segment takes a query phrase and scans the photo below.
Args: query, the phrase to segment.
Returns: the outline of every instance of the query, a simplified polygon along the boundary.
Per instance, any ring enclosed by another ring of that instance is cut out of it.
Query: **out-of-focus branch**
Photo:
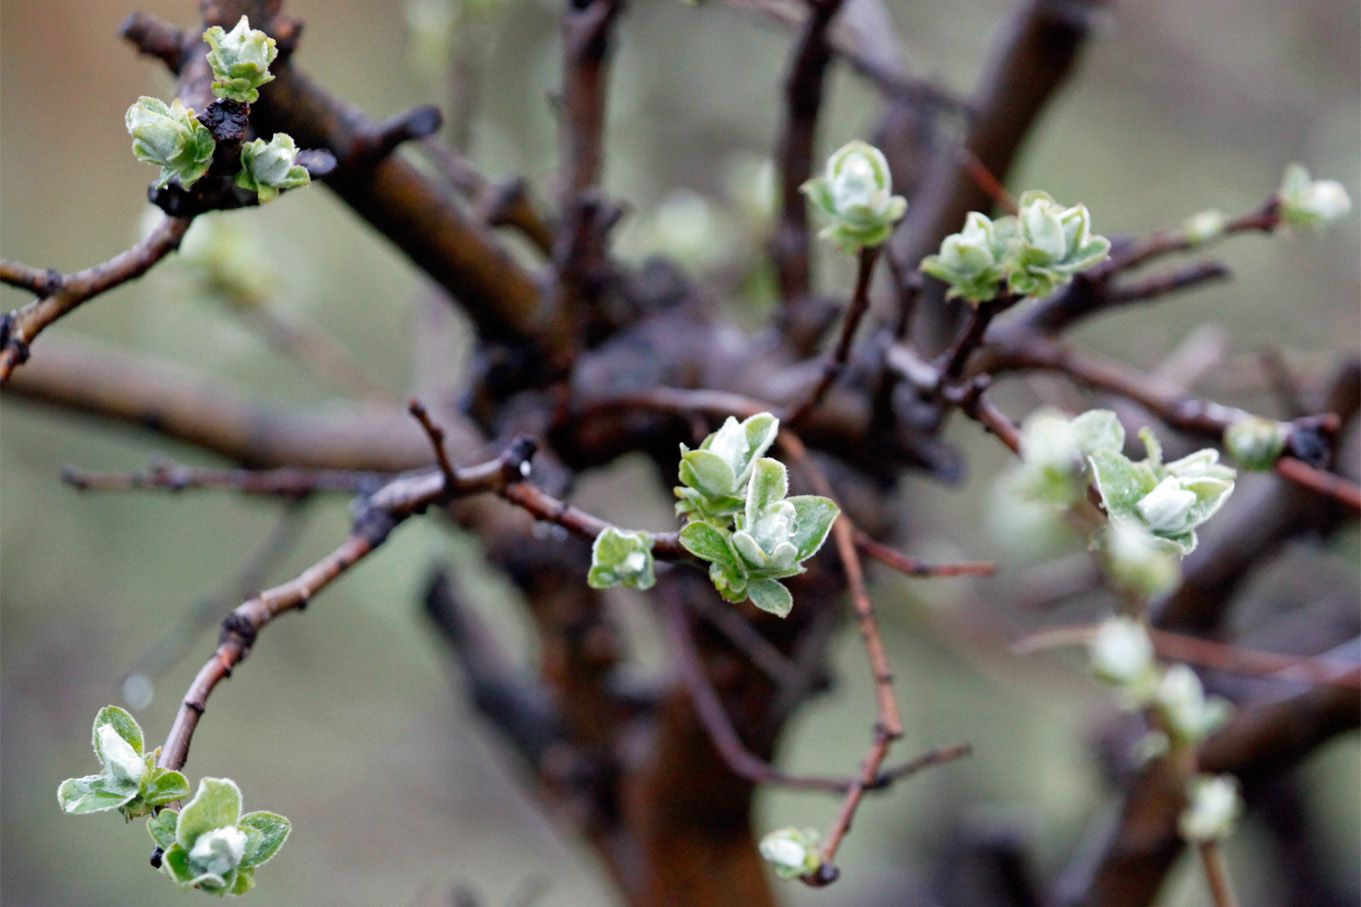
[[[43,272],[12,262],[0,262],[0,271],[6,275],[5,282],[28,288],[43,294],[40,298],[0,319],[0,386],[7,382],[17,366],[27,361],[33,339],[47,327],[93,297],[139,277],[178,247],[191,222],[187,218],[167,217],[160,221],[148,236],[130,249],[99,265],[68,275]]]
[[[1037,368],[1061,373],[1088,387],[1109,392],[1136,402],[1172,427],[1218,441],[1228,427],[1252,416],[1242,410],[1198,398],[1182,389],[1164,384],[1151,376],[1089,353],[1080,352],[1043,336],[1029,334],[1009,340],[998,364],[1003,368]],[[1293,434],[1286,450],[1292,454],[1280,458],[1275,466],[1277,474],[1294,483],[1337,501],[1353,512],[1361,512],[1361,485],[1305,462],[1296,455]],[[1317,426],[1336,430],[1337,414],[1327,414],[1313,419]]]
[[[897,69],[886,65],[874,55],[861,52],[842,30],[833,27],[829,36],[829,42],[836,57],[844,61],[849,68],[867,79],[886,95],[896,100],[919,107],[968,115],[970,111],[969,101],[955,95],[933,82],[908,76]],[[791,27],[803,27],[814,13],[807,12],[801,3],[788,4],[772,0],[728,0],[728,5],[736,9],[749,10]]]
[[[776,155],[780,200],[779,219],[772,242],[781,299],[787,309],[801,308],[811,289],[811,270],[806,202],[801,187],[813,171],[817,121],[822,101],[824,81],[832,50],[828,37],[829,26],[840,9],[842,0],[808,0],[809,14],[803,25],[792,52],[784,85],[785,117]]]
[[[1176,828],[1184,797],[1180,786],[1170,783],[1164,768],[1167,760],[1154,760],[1126,792],[1121,815],[1099,846],[1080,856],[1062,873],[1047,903],[1060,907],[1087,905],[1139,907],[1153,903],[1183,845]],[[1230,773],[1241,780],[1251,802],[1255,785],[1298,763],[1333,736],[1356,728],[1361,717],[1361,691],[1336,687],[1321,687],[1288,698],[1243,708],[1224,729],[1200,746],[1198,763],[1203,773]]]
[[[595,305],[606,278],[605,236],[615,217],[612,206],[606,205],[600,187],[603,166],[608,57],[614,25],[623,8],[623,0],[569,0],[563,23],[562,155],[564,168],[559,191],[560,227],[552,249],[555,278],[550,334],[555,354],[554,371],[565,371],[586,337],[589,312]]]
[[[469,697],[476,709],[501,732],[531,765],[537,765],[552,746],[562,739],[561,718],[546,691],[527,680],[472,609],[461,601],[446,570],[440,569],[432,576],[424,596],[425,612],[450,648],[454,662],[467,684]]]
[[[460,193],[464,195],[484,222],[493,227],[506,226],[517,230],[541,252],[547,254],[551,253],[553,242],[553,232],[547,221],[532,201],[525,180],[516,179],[501,183],[493,183],[476,170],[472,164],[442,142],[432,137],[420,141],[418,148],[431,159],[440,171]]]
[[[1035,120],[1071,72],[1100,4],[1097,0],[1026,0],[1002,31],[971,105],[974,113],[963,145],[969,155],[997,179],[1004,181],[1016,153]],[[910,207],[905,222],[891,242],[890,253],[898,259],[904,272],[912,271],[924,256],[935,251],[945,236],[960,229],[968,212],[989,210],[990,199],[986,191],[970,176],[959,155],[948,150],[941,153]]]
[[[360,493],[374,490],[392,477],[383,473],[342,470],[319,470],[284,468],[270,470],[218,469],[186,466],[158,460],[145,470],[132,472],[90,472],[69,467],[62,468],[61,478],[65,483],[80,491],[99,491],[161,489],[176,492],[193,489],[230,490],[249,495],[273,496],[288,499],[301,499],[317,493],[336,492]]]
[[[1157,653],[1165,659],[1233,673],[1241,673],[1270,679],[1349,688],[1361,690],[1361,665],[1323,657],[1302,657],[1258,650],[1153,628],[1148,631]],[[1048,628],[1028,634],[1013,643],[1012,650],[1018,654],[1028,654],[1055,648],[1088,644],[1096,637],[1101,624],[1085,624]]]
[[[219,383],[154,360],[115,353],[84,343],[65,340],[49,344],[42,355],[16,374],[7,392],[12,396],[147,429],[253,467],[286,466],[397,472],[430,463],[428,444],[403,410],[392,408],[341,409],[329,414],[262,404],[219,387]],[[470,427],[459,427],[456,449],[474,450],[482,441]]]

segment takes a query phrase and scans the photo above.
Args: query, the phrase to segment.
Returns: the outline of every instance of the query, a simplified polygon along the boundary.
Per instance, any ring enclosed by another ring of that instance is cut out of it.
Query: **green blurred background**
[[[541,885],[540,905],[613,902],[589,852],[517,785],[518,770],[465,704],[416,602],[430,562],[451,559],[487,617],[532,664],[534,646],[509,585],[484,570],[475,541],[421,520],[301,616],[271,626],[247,665],[218,694],[195,742],[191,775],[231,774],[244,786],[248,806],[285,812],[297,829],[282,857],[262,871],[255,904],[443,904],[463,885],[489,905],[510,904]],[[279,505],[216,495],[78,495],[58,482],[58,467],[139,468],[152,451],[207,462],[131,430],[115,430],[6,399],[0,407],[0,677],[1,894],[6,905],[184,903],[145,867],[150,840],[113,818],[64,819],[53,795],[61,778],[93,771],[88,724],[167,624],[225,585],[276,524]],[[1120,3],[1071,86],[1048,112],[1010,185],[1086,202],[1103,232],[1171,226],[1204,206],[1234,213],[1258,205],[1293,159],[1358,191],[1361,15],[1351,0]],[[1030,834],[1040,870],[1061,866],[1088,821],[1110,805],[1086,739],[1112,706],[1065,658],[1018,659],[973,638],[989,630],[981,600],[1002,596],[1022,557],[981,530],[989,476],[1005,462],[969,425],[955,427],[977,480],[957,490],[912,478],[902,491],[914,554],[1000,558],[1010,569],[992,583],[882,581],[878,588],[909,727],[906,750],[968,738],[978,754],[871,802],[844,852],[844,882],[821,894],[786,885],[788,903],[875,903],[876,893],[923,881],[958,828],[1002,823]],[[108,257],[136,239],[151,171],[130,156],[121,113],[138,94],[170,95],[170,77],[117,40],[118,22],[135,7],[187,25],[195,16],[188,0],[4,0],[0,10],[0,254],[67,272]],[[725,174],[741,156],[767,155],[779,120],[778,92],[788,39],[783,29],[721,5],[635,0],[622,21],[611,90],[606,188],[636,206],[619,239],[625,250],[647,247],[650,215],[671,192],[689,187],[727,211]],[[1240,381],[1258,348],[1281,347],[1302,374],[1321,374],[1337,353],[1358,348],[1358,219],[1320,238],[1243,238],[1214,251],[1235,269],[1234,282],[1088,327],[1083,339],[1139,365],[1155,364],[1199,323],[1225,329],[1229,363],[1204,383],[1206,392],[1271,410],[1272,402]],[[277,310],[319,325],[364,359],[395,394],[406,393],[415,309],[429,292],[418,274],[323,189],[231,216],[261,238],[281,279]],[[187,295],[172,265],[81,310],[42,339],[79,336],[179,361],[235,387],[299,406],[333,406],[333,391],[269,351],[220,306]],[[557,144],[548,99],[558,76],[556,9],[546,1],[508,0],[483,18],[472,59],[481,72],[470,156],[492,176],[527,175],[542,197],[550,196]],[[287,10],[308,23],[297,61],[332,90],[378,117],[443,97],[413,63],[401,6],[348,0],[290,0]],[[965,93],[1010,3],[980,0],[940,4],[888,0],[912,71]],[[850,633],[838,648],[841,685],[798,717],[780,757],[789,767],[849,771],[872,717],[863,655]],[[1329,745],[1305,769],[1309,803],[1336,886],[1357,891],[1361,761],[1355,736]],[[583,500],[624,523],[666,512],[636,467],[626,464],[584,487]],[[872,129],[880,108],[862,83],[838,70],[821,125],[824,150]],[[311,504],[300,539],[271,579],[280,580],[326,551],[347,524],[343,500]],[[163,739],[177,699],[213,642],[207,629],[138,714],[151,739]],[[1251,826],[1228,849],[1247,904],[1274,904],[1276,874]],[[758,823],[824,825],[834,805],[820,797],[763,793]],[[1298,556],[1327,583],[1355,584],[1353,532],[1324,552]],[[646,607],[621,596],[619,614],[636,632],[643,670],[660,670]],[[1202,879],[1182,867],[1168,903],[1203,903]],[[1003,399],[1017,413],[1034,398],[1016,392]],[[6,310],[25,300],[3,289]]]

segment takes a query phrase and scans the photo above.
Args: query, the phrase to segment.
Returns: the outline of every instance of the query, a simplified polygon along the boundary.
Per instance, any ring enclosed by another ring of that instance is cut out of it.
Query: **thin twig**
[[[1225,672],[1303,683],[1361,689],[1361,664],[1315,657],[1305,657],[1248,649],[1235,645],[1149,627],[1148,632],[1157,653],[1164,658]],[[1100,629],[1099,623],[1046,628],[1028,634],[1011,643],[1011,650],[1018,655],[1026,655],[1051,649],[1085,645],[1095,638]]]
[[[412,399],[408,407],[409,411],[427,434],[436,457],[437,464],[448,488],[454,488],[458,481],[457,472],[449,456],[445,443],[445,434],[442,428],[435,423],[426,408],[418,400]]]
[[[1061,373],[1086,386],[1118,395],[1138,403],[1172,427],[1219,441],[1228,427],[1252,416],[1243,410],[1199,398],[1179,388],[1163,384],[1121,364],[1070,348],[1043,336],[1030,334],[1022,341],[1010,340],[1000,354],[1002,368],[1040,368]],[[1275,471],[1285,479],[1337,501],[1355,512],[1361,512],[1361,486],[1339,475],[1308,464],[1292,456],[1283,456],[1276,462]],[[1320,421],[1329,422],[1328,416],[1320,416]]]
[[[874,265],[878,258],[879,247],[866,247],[859,252],[857,276],[851,302],[843,320],[842,329],[833,351],[823,366],[821,375],[817,383],[800,403],[790,409],[786,424],[790,426],[797,426],[818,406],[846,366],[858,327],[869,307],[869,290],[872,280]]]
[[[968,743],[930,750],[897,766],[878,772],[867,786],[861,778],[840,778],[788,774],[753,753],[746,747],[705,671],[680,602],[673,599],[665,603],[662,610],[674,645],[678,670],[706,732],[724,761],[734,773],[754,783],[798,790],[818,791],[835,794],[847,794],[862,787],[867,791],[879,791],[928,767],[947,763],[969,755],[972,751]]]
[[[36,270],[10,262],[3,263],[4,270],[39,293],[46,290],[47,294],[6,316],[0,324],[0,386],[7,382],[16,367],[27,360],[32,341],[47,327],[93,297],[140,276],[178,247],[190,224],[189,218],[164,217],[145,239],[126,251],[99,265],[65,276],[43,275],[42,280],[36,280]]]
[[[1215,840],[1207,840],[1199,844],[1199,853],[1211,891],[1215,907],[1237,907],[1238,902],[1233,892],[1227,869],[1227,865],[1221,849]]]

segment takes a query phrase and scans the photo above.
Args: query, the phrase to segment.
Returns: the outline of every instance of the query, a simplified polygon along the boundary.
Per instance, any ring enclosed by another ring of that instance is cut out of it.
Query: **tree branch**
[[[5,384],[17,366],[27,361],[32,341],[47,327],[93,297],[139,277],[178,247],[190,224],[188,218],[163,218],[146,238],[130,249],[99,265],[68,275],[59,275],[49,272],[39,273],[34,269],[11,262],[0,262],[0,268],[8,275],[5,282],[23,286],[46,295],[0,319],[0,385]]]

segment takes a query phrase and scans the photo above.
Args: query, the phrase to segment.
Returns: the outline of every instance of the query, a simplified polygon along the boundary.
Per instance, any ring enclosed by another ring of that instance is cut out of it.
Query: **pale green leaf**
[[[181,811],[176,834],[176,841],[187,850],[192,848],[199,835],[214,829],[236,826],[241,814],[241,793],[235,782],[230,779],[203,778],[194,797]]]
[[[115,731],[139,754],[144,753],[144,739],[142,729],[133,716],[124,709],[110,705],[101,709],[96,716],[92,729],[92,741],[95,752],[102,762],[106,761],[99,739],[99,728],[106,724],[112,725]]]
[[[1070,420],[1075,443],[1084,456],[1089,456],[1098,449],[1106,449],[1120,452],[1123,448],[1125,440],[1125,431],[1116,414],[1109,410],[1095,409],[1083,413]]]
[[[285,816],[265,811],[254,811],[243,816],[238,825],[247,835],[247,843],[241,866],[245,868],[251,868],[264,864],[274,856],[284,844],[291,831],[291,823]]]
[[[139,787],[133,782],[112,780],[102,774],[64,780],[58,789],[58,800],[64,812],[75,815],[81,815],[117,809],[137,797]]]
[[[762,513],[773,504],[784,499],[788,491],[788,483],[787,470],[783,464],[773,458],[760,458],[755,462],[747,492],[745,510],[748,527],[754,526]]]
[[[1115,450],[1099,449],[1089,456],[1097,486],[1108,514],[1115,516],[1138,516],[1137,503],[1157,485],[1157,478],[1151,468],[1145,463],[1135,463]]]
[[[704,522],[690,522],[680,531],[679,540],[685,549],[703,560],[735,568],[740,567],[740,560],[732,546],[729,535],[723,530]]]
[[[187,779],[180,772],[163,769],[155,769],[148,777],[141,797],[147,805],[152,807],[159,806],[189,797],[190,789]]]
[[[787,616],[791,611],[793,602],[791,594],[783,584],[773,579],[758,578],[749,582],[747,590],[751,601],[759,608],[782,618]]]
[[[154,843],[164,851],[168,851],[175,843],[175,835],[178,819],[178,812],[170,809],[164,809],[148,820],[147,826],[148,831]]]
[[[823,545],[840,511],[838,505],[829,498],[811,495],[800,495],[787,499],[793,505],[797,514],[795,526],[791,539],[797,551],[797,559],[801,562],[813,556]]]
[[[681,482],[709,497],[733,496],[736,492],[737,478],[731,465],[720,456],[708,450],[701,449],[688,452],[682,457],[679,472]]]

